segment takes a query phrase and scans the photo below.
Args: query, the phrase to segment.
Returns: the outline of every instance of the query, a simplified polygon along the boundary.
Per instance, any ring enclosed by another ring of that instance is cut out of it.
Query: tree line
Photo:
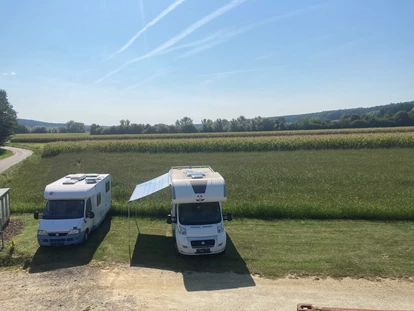
[[[243,116],[229,120],[219,118],[214,121],[210,119],[205,119],[201,120],[201,124],[195,125],[192,119],[188,117],[184,117],[171,125],[163,124],[157,124],[153,125],[132,123],[128,120],[120,120],[120,124],[116,126],[104,127],[94,123],[90,127],[90,135],[97,135],[124,134],[150,134],[212,132],[234,132],[267,131],[300,130],[353,128],[385,127],[414,126],[414,102],[406,103],[397,104],[390,109],[385,109],[360,115],[356,114],[344,114],[337,120],[330,120],[316,117],[308,118],[302,118],[295,122],[287,122],[283,117],[275,118],[269,118],[257,117],[250,119]],[[82,133],[86,132],[86,127],[84,123],[78,122],[72,120],[66,123],[66,127],[50,128],[43,126],[38,126],[31,128],[19,124],[15,129],[15,133]]]
[[[184,133],[207,132],[238,132],[261,131],[303,130],[320,129],[362,128],[377,127],[385,127],[414,126],[414,101],[412,102],[402,103],[389,106],[385,109],[381,109],[374,112],[365,113],[361,115],[355,114],[344,114],[337,120],[330,120],[322,118],[303,118],[295,122],[287,122],[283,117],[275,118],[269,118],[257,117],[252,119],[248,119],[243,116],[229,120],[225,119],[217,119],[214,121],[210,119],[203,119],[197,128],[190,117],[185,117],[176,121],[174,125],[158,124],[153,125],[147,124],[138,124],[132,123],[128,120],[121,120],[119,126],[102,127],[95,123],[91,125],[90,130],[91,135],[110,134],[139,134]]]
[[[72,120],[67,122],[65,127],[52,127],[40,126],[28,127],[24,125],[20,124],[17,125],[14,132],[17,134],[32,133],[85,133],[86,131],[86,127],[84,123],[78,122]]]
[[[414,126],[414,101],[383,106],[379,109],[361,114],[344,114],[340,115],[339,119],[334,120],[318,117],[301,118],[294,122],[287,122],[284,117],[270,118],[257,117],[250,119],[243,116],[229,120],[219,118],[214,121],[210,119],[204,119],[196,126],[191,118],[185,117],[170,125],[162,124],[157,124],[153,125],[132,123],[128,120],[121,120],[119,125],[107,127],[93,123],[90,127],[90,135],[113,134],[150,134],[173,133],[220,132],[278,131],[291,130],[328,129],[353,128],[383,127]],[[87,128],[84,123],[78,122],[72,120],[67,122],[65,127],[54,127],[38,126],[30,128],[17,123],[17,114],[12,105],[8,101],[6,91],[0,89],[0,145],[3,145],[10,135],[14,133],[82,133],[86,132]]]

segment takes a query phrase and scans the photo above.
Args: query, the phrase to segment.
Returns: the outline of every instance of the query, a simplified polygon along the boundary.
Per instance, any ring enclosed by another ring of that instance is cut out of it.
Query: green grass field
[[[9,150],[4,149],[0,148],[0,160],[8,157],[12,155],[14,154]]]
[[[265,219],[361,219],[384,220],[414,220],[414,207],[413,192],[414,180],[413,149],[382,149],[364,150],[332,150],[310,151],[268,152],[153,154],[85,152],[73,154],[63,154],[50,158],[41,158],[38,152],[20,166],[18,173],[0,175],[0,187],[11,187],[12,208],[13,212],[32,212],[36,210],[42,210],[45,202],[43,198],[44,187],[49,183],[70,173],[83,172],[111,173],[113,180],[113,208],[115,214],[125,214],[128,200],[136,184],[152,179],[168,171],[172,165],[210,165],[224,176],[227,184],[228,200],[224,205],[224,210],[232,212],[236,218],[243,217]],[[162,217],[168,213],[170,206],[170,190],[166,189],[132,205],[139,207],[140,215]]]
[[[226,224],[228,235],[228,247],[225,255],[196,257],[185,257],[176,255],[174,251],[174,242],[171,236],[171,227],[163,221],[145,218],[131,219],[131,240],[128,244],[128,220],[124,217],[109,217],[91,236],[88,245],[59,248],[38,248],[36,234],[38,222],[29,215],[14,216],[25,221],[26,227],[21,235],[14,238],[12,251],[10,242],[5,251],[0,252],[0,261],[2,266],[23,266],[33,273],[73,266],[85,265],[91,262],[108,264],[119,263],[178,271],[220,272],[229,271],[259,274],[268,277],[277,277],[291,274],[301,276],[363,277],[367,278],[382,277],[405,277],[414,275],[414,251],[412,245],[413,222],[334,221],[300,220],[266,221],[258,220],[235,220]],[[139,227],[139,236],[136,223]]]

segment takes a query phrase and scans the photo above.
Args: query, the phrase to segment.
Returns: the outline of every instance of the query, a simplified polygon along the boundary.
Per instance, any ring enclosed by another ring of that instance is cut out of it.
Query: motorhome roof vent
[[[95,178],[99,176],[99,174],[86,174],[86,178],[91,177],[95,177]]]
[[[86,183],[89,184],[93,184],[97,182],[97,178],[95,177],[87,177],[85,180]]]
[[[69,175],[68,177],[70,176],[70,179],[78,181],[80,181],[86,178],[86,175],[84,174],[72,174],[74,175]]]
[[[186,174],[187,176],[192,178],[193,179],[199,179],[204,177],[206,175],[202,172],[191,171],[187,171]]]
[[[72,185],[78,182],[77,181],[77,180],[72,179],[68,178],[64,181],[63,180],[63,185]]]

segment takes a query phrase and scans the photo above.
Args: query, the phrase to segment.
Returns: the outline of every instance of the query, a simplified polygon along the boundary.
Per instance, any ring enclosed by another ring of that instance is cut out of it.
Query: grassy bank
[[[270,277],[283,276],[287,274],[344,277],[405,277],[414,275],[414,252],[412,245],[413,222],[324,221],[309,220],[303,221],[285,220],[281,221],[235,220],[226,224],[228,235],[228,250],[223,256],[191,257],[177,256],[174,252],[174,242],[170,235],[170,226],[163,221],[140,218],[137,222],[140,232],[139,236],[135,221],[131,221],[131,254],[128,245],[128,220],[123,217],[113,217],[106,220],[98,230],[91,235],[89,243],[85,246],[58,248],[39,248],[36,239],[37,222],[30,215],[16,216],[26,222],[26,227],[21,235],[14,238],[12,257],[6,255],[10,250],[10,243],[7,250],[0,252],[0,258],[3,265],[15,265],[29,267],[32,273],[51,270],[64,267],[83,265],[94,260],[107,263],[129,263],[131,257],[133,265],[179,271],[207,271],[216,272],[233,271],[241,273],[255,273]]]
[[[0,175],[0,187],[11,187],[11,204],[13,212],[30,212],[43,209],[44,204],[43,193],[45,185],[70,173],[83,172],[111,173],[113,180],[113,209],[115,214],[125,214],[128,200],[136,184],[149,180],[167,172],[172,165],[193,165],[208,164],[223,175],[226,180],[229,200],[224,204],[224,210],[233,212],[235,217],[246,217],[264,219],[292,218],[333,219],[414,220],[414,205],[413,194],[414,178],[413,151],[409,149],[377,149],[375,150],[334,150],[312,151],[265,152],[158,154],[110,153],[86,152],[75,154],[61,154],[55,157],[42,159],[37,153],[19,166],[19,171],[14,174]],[[133,204],[134,207],[139,207],[140,215],[164,217],[170,209],[170,190],[166,189]]]
[[[13,155],[13,153],[9,150],[4,149],[0,148],[0,160],[8,157]]]

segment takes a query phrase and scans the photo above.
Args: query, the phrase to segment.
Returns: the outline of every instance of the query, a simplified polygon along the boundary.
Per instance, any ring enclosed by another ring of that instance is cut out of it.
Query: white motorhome
[[[64,177],[46,186],[44,193],[44,198],[48,200],[38,227],[38,232],[37,236],[39,245],[44,246],[58,246],[82,243],[86,243],[88,239],[90,232],[99,226],[111,208],[111,179],[109,174],[72,174]],[[39,212],[34,212],[34,219],[39,219]]]
[[[172,224],[172,233],[176,240],[176,248],[179,253],[187,255],[215,254],[224,252],[226,247],[226,232],[224,228],[224,220],[232,221],[232,217],[231,213],[223,214],[222,209],[222,202],[227,201],[226,185],[223,177],[209,166],[187,166],[185,167],[172,167],[170,171],[170,180],[172,189],[172,205],[171,214],[167,216],[167,223]]]

